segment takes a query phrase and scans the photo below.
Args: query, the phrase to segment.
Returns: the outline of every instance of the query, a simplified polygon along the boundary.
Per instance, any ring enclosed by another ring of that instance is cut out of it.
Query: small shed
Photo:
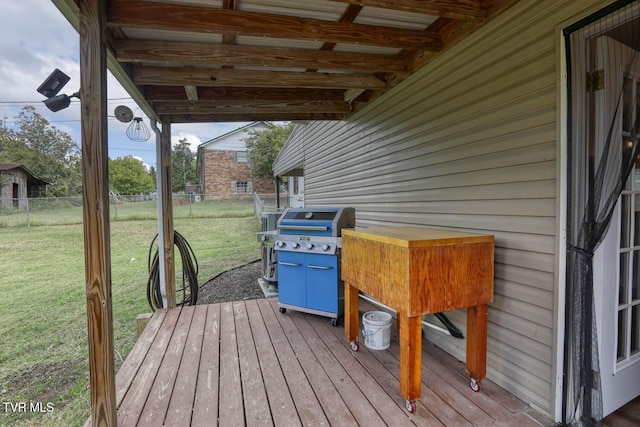
[[[273,179],[255,177],[252,172],[248,157],[245,140],[249,135],[249,131],[259,131],[268,129],[270,124],[263,121],[257,121],[212,139],[199,145],[197,152],[197,175],[200,180],[202,193],[207,197],[221,199],[239,198],[256,192],[261,193],[274,193]]]
[[[11,205],[16,208],[22,208],[26,206],[27,199],[46,196],[47,192],[47,187],[50,183],[37,177],[23,165],[18,163],[0,163],[0,196],[3,206],[7,207]]]

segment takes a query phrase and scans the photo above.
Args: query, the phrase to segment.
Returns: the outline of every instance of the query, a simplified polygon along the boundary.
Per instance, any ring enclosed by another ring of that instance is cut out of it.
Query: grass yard
[[[0,426],[20,425],[81,426],[89,413],[88,370],[83,241],[82,226],[78,224],[23,228],[0,228],[0,369]],[[146,300],[147,262],[150,244],[157,231],[157,223],[153,220],[111,221],[112,287],[116,366],[131,351],[136,338],[136,315],[150,311]],[[200,266],[199,283],[203,283],[218,273],[260,258],[260,246],[255,237],[259,225],[246,210],[237,217],[222,209],[220,217],[193,218],[176,218],[174,226],[192,246]],[[17,404],[35,405],[36,413],[6,411],[8,403]]]

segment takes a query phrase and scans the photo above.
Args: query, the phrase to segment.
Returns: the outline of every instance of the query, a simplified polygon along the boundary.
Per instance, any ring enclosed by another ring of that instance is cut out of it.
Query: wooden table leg
[[[345,338],[350,342],[357,342],[359,335],[359,290],[348,283],[344,281],[344,322]]]
[[[480,305],[467,308],[467,338],[466,361],[466,370],[471,379],[480,382],[486,375],[487,330],[488,318],[488,305]]]
[[[400,327],[399,335],[400,345],[400,394],[408,401],[418,400],[421,396],[421,366],[422,356],[421,352],[422,344],[422,316],[410,317],[404,314],[398,313],[398,320]]]

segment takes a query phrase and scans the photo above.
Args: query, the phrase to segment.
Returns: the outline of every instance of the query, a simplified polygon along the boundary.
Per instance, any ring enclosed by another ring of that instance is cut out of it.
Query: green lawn
[[[84,274],[83,236],[81,224],[12,228],[0,228],[0,373],[0,426],[18,425],[36,425],[65,426],[82,425],[89,412],[87,337]],[[157,231],[157,223],[153,220],[111,221],[112,289],[116,363],[118,367],[135,343],[136,315],[150,311],[146,301],[147,265],[149,246]],[[193,218],[175,218],[175,227],[187,240],[192,247],[200,265],[199,282],[203,282],[221,272],[260,258],[260,247],[255,236],[259,225],[247,211],[233,215],[221,208],[219,217]],[[42,413],[15,413],[7,409],[5,402],[14,403],[41,404]]]

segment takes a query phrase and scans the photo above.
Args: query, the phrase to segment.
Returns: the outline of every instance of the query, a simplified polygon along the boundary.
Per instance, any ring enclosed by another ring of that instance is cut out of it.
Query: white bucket
[[[363,314],[362,319],[363,327],[362,331],[365,345],[369,348],[375,350],[383,350],[388,348],[390,344],[390,329],[392,318],[391,314],[381,311],[371,311]]]

